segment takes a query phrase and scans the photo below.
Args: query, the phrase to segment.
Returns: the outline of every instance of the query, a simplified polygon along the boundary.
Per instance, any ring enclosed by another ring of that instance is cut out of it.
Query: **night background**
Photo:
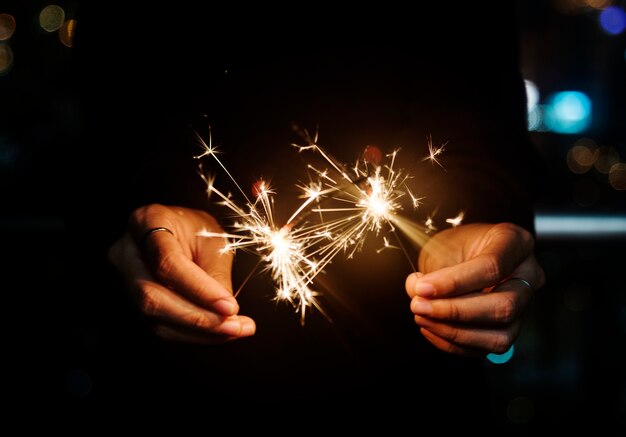
[[[536,207],[537,255],[547,275],[547,285],[538,292],[512,353],[484,360],[491,382],[494,418],[511,435],[534,435],[548,427],[573,430],[583,424],[594,424],[622,436],[626,428],[626,147],[626,2],[606,0],[521,1],[518,10],[522,71],[527,84],[529,130],[543,157],[546,182]],[[8,382],[26,402],[55,399],[55,393],[71,406],[87,402],[98,391],[85,356],[98,344],[97,334],[79,325],[61,331],[50,325],[55,320],[46,310],[63,294],[65,273],[72,268],[65,261],[63,206],[64,175],[58,169],[68,147],[80,137],[82,126],[80,100],[73,85],[76,79],[72,64],[74,30],[81,25],[77,2],[11,2],[0,2],[0,233],[2,237],[4,279],[5,341],[11,356]]]

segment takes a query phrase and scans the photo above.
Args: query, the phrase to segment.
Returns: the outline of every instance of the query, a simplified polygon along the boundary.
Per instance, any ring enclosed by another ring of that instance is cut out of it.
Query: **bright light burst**
[[[376,252],[389,248],[402,249],[413,269],[413,263],[395,232],[397,226],[406,234],[410,233],[413,240],[422,244],[433,229],[432,221],[425,227],[400,216],[404,198],[409,199],[413,208],[417,209],[423,198],[414,196],[406,185],[411,176],[394,167],[398,150],[386,155],[385,163],[381,162],[382,153],[376,146],[368,146],[363,156],[351,167],[342,164],[317,144],[317,135],[312,139],[305,130],[306,145],[293,144],[300,152],[313,151],[323,158],[324,169],[308,164],[309,173],[313,176],[307,184],[298,185],[303,201],[284,225],[276,224],[274,216],[274,191],[267,181],[259,180],[253,186],[253,201],[249,198],[219,159],[210,139],[208,144],[196,133],[204,152],[195,158],[212,157],[227,174],[245,200],[243,207],[234,201],[231,194],[225,194],[214,186],[214,178],[202,174],[209,196],[214,195],[220,199],[219,203],[231,210],[237,219],[231,227],[233,231],[221,233],[201,231],[199,236],[227,238],[223,251],[244,250],[261,256],[257,268],[263,263],[276,285],[276,299],[290,302],[300,314],[303,322],[307,307],[314,306],[321,310],[315,298],[317,294],[312,288],[314,279],[341,251],[350,259],[362,248],[369,233],[383,234],[383,247]],[[430,159],[440,165],[436,157],[442,153],[443,145],[434,149],[429,138]],[[394,233],[399,246],[390,244],[388,235]]]

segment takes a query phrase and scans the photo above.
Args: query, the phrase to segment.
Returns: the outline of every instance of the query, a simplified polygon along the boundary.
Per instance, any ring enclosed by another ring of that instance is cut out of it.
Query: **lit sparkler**
[[[432,223],[424,227],[401,216],[403,198],[409,198],[414,209],[418,208],[422,199],[413,194],[406,183],[411,177],[395,165],[398,149],[387,155],[385,164],[381,151],[375,146],[368,146],[360,159],[351,167],[342,164],[317,144],[317,134],[313,139],[304,131],[305,145],[293,144],[300,152],[312,151],[321,156],[328,168],[319,168],[310,164],[308,168],[315,177],[307,185],[297,185],[302,191],[302,202],[283,226],[278,225],[274,218],[274,192],[266,181],[257,181],[253,187],[254,201],[250,199],[219,159],[210,139],[208,144],[196,133],[204,152],[195,158],[211,157],[220,165],[245,199],[245,206],[241,207],[231,197],[214,187],[213,178],[201,175],[207,184],[207,194],[219,197],[220,203],[232,211],[237,218],[230,232],[219,233],[207,231],[198,232],[200,236],[227,238],[229,242],[224,246],[223,251],[246,250],[260,255],[259,265],[264,262],[276,285],[276,298],[293,304],[304,320],[306,308],[312,305],[320,309],[315,299],[316,293],[312,288],[314,278],[342,251],[349,259],[361,250],[370,232],[376,235],[383,233],[383,247],[376,252],[389,248],[402,249],[413,269],[413,263],[395,231],[397,227],[421,246],[427,239],[427,233],[433,229]],[[443,145],[434,149],[429,138],[430,159],[440,165],[436,157],[442,153]],[[387,235],[393,233],[399,246],[390,244]]]

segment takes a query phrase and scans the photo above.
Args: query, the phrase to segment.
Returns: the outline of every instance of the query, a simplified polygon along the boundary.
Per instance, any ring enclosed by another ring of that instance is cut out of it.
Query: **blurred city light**
[[[59,39],[63,45],[70,48],[73,47],[73,41],[75,32],[76,24],[76,20],[70,19],[65,22],[59,30]]]
[[[564,91],[553,94],[549,100],[545,118],[545,123],[548,129],[557,133],[572,134],[583,132],[590,126],[591,122],[592,106],[591,101],[585,93],[578,91]]]
[[[59,29],[63,24],[65,20],[65,11],[60,6],[56,5],[48,5],[41,10],[39,17],[39,23],[42,28],[43,29],[48,32],[53,32]]]
[[[598,156],[594,164],[595,169],[599,172],[603,174],[609,174],[610,171],[613,165],[617,164],[620,160],[620,156],[618,151],[613,147],[608,147],[601,147],[598,151]]]
[[[585,3],[589,6],[596,9],[603,9],[611,5],[613,1],[609,0],[585,0]]]
[[[537,87],[535,83],[529,80],[525,79],[525,86],[527,101],[527,109],[529,113],[535,108],[539,101],[540,95]]]
[[[598,147],[593,139],[586,138],[582,138],[577,140],[573,147],[567,152],[566,160],[568,167],[573,173],[582,174],[589,171],[596,161],[599,155]]]
[[[0,43],[0,76],[8,72],[11,68],[13,64],[13,53],[10,46],[5,43]],[[5,104],[7,102],[2,102]]]
[[[527,121],[528,129],[531,131],[544,131],[546,130],[544,122],[545,105],[536,104],[533,109],[528,112],[528,117]]]
[[[600,13],[599,18],[600,24],[604,31],[612,35],[617,35],[622,33],[626,28],[626,12],[620,7],[614,6],[610,6],[605,9]]]
[[[609,182],[615,190],[626,190],[626,163],[617,163],[610,167],[609,176]]]
[[[4,41],[12,37],[16,27],[16,23],[14,18],[11,14],[2,13],[0,16],[0,41]]]
[[[535,226],[538,239],[554,239],[571,240],[582,239],[617,238],[622,239],[626,238],[626,215],[620,215],[616,214],[608,215],[554,214],[541,212],[536,214],[535,219]]]

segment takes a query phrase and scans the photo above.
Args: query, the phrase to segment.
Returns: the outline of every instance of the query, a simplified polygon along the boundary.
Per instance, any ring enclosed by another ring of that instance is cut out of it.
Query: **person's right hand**
[[[199,231],[223,232],[216,220],[206,212],[180,207],[170,207],[157,204],[137,208],[130,216],[128,231],[109,249],[109,259],[122,274],[132,297],[143,314],[149,319],[156,334],[168,340],[198,343],[218,343],[253,335],[256,328],[254,321],[249,317],[237,315],[239,307],[233,295],[231,281],[232,253],[221,251],[225,243],[225,239],[196,236]],[[166,228],[172,232],[163,231],[147,233],[154,228]]]

